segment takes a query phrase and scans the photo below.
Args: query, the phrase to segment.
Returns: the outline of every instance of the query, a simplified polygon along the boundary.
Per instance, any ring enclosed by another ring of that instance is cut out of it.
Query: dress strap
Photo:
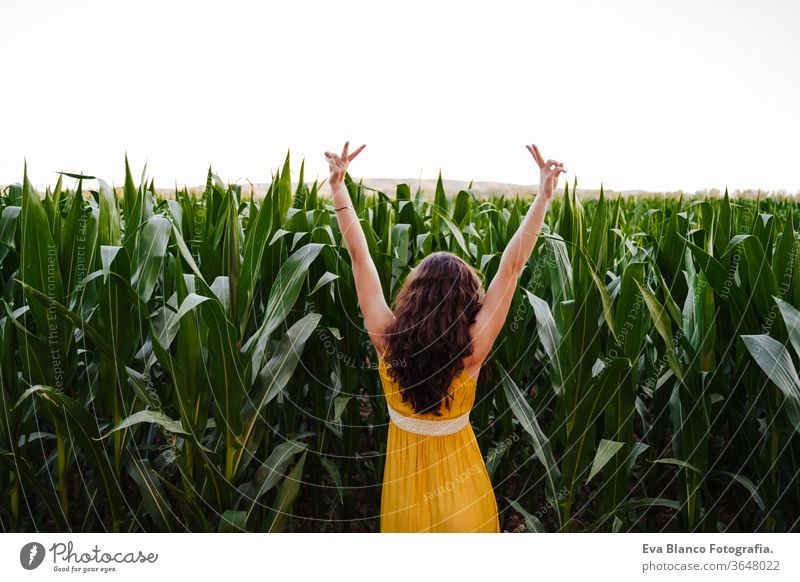
[[[412,433],[433,436],[442,436],[456,433],[465,427],[469,422],[469,412],[455,418],[436,421],[414,418],[406,416],[393,408],[387,403],[387,406],[391,420],[401,429]]]

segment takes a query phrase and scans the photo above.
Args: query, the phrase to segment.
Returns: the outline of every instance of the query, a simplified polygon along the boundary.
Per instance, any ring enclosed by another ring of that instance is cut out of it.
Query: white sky
[[[758,188],[800,191],[800,1],[607,1],[355,2],[350,0],[255,2],[59,2],[3,0],[0,6],[0,184],[21,181],[24,157],[35,185],[55,184],[57,170],[92,173],[121,185],[126,150],[137,178],[145,161],[158,186],[203,184],[209,163],[225,181],[266,182],[291,148],[295,178],[301,158],[307,159],[307,177],[328,175],[322,152],[340,147],[346,138],[368,146],[350,169],[356,177],[434,178],[441,167],[444,178],[536,183],[537,173],[523,143],[536,142],[545,156],[561,160],[583,188],[671,190]]]

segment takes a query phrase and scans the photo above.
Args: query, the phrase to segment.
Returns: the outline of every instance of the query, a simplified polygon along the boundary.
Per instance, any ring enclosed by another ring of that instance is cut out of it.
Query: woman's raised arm
[[[345,173],[350,162],[365,148],[364,144],[352,153],[348,152],[349,142],[345,142],[341,156],[328,152],[324,152],[330,168],[329,184],[332,192],[332,202],[348,253],[350,257],[359,306],[362,313],[369,336],[378,353],[382,355],[386,331],[394,320],[394,316],[385,300],[378,273],[368,249],[367,242],[348,192],[343,182]]]
[[[566,171],[561,163],[551,160],[545,162],[536,145],[526,146],[540,169],[540,180],[538,194],[519,227],[502,254],[498,270],[486,292],[482,306],[471,329],[473,351],[468,367],[474,370],[480,366],[488,355],[505,322],[520,274],[533,250],[542,226],[547,209],[558,184],[559,175]]]

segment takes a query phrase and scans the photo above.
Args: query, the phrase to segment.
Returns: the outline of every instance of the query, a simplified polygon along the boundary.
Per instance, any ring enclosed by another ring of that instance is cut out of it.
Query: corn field
[[[302,165],[293,186],[288,157],[261,201],[243,195],[240,185],[226,185],[210,170],[202,195],[179,189],[165,198],[143,173],[137,186],[127,162],[124,186],[118,190],[92,175],[65,174],[42,197],[26,177],[0,194],[0,525],[3,531],[184,532],[377,531],[388,418],[374,354],[360,318],[350,264],[328,199],[304,182]],[[650,197],[579,199],[574,183],[552,202],[541,237],[523,273],[507,321],[482,376],[471,420],[495,488],[503,530],[528,532],[797,531],[800,518],[800,311],[800,274],[793,200],[782,199]],[[447,197],[440,182],[432,199],[402,183],[392,194],[372,190],[346,179],[389,302],[414,264],[434,250],[449,250],[479,269],[487,285],[532,200],[518,197],[478,198],[467,189]]]

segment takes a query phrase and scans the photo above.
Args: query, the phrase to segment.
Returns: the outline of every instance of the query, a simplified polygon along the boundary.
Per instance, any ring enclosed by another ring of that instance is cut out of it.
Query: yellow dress
[[[472,428],[469,422],[455,433],[436,436],[403,430],[390,418],[382,491],[380,532],[500,532],[497,503],[487,470]],[[449,410],[443,406],[441,417],[430,414],[415,414],[410,403],[403,402],[398,384],[389,376],[384,358],[380,356],[378,367],[387,404],[402,416],[431,421],[454,419],[470,411],[475,401],[476,383],[465,370],[455,377],[449,389],[454,396]]]

